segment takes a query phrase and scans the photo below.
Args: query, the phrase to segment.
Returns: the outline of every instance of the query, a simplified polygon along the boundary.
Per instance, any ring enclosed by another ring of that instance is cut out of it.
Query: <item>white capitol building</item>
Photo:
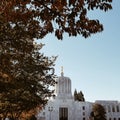
[[[69,77],[65,77],[62,70],[60,78],[58,77],[56,86],[55,87],[55,93],[56,97],[55,98],[51,98],[48,102],[48,103],[42,111],[38,112],[37,119],[40,120],[88,120],[89,117],[92,110],[92,108],[93,102],[81,102],[75,101],[71,91],[71,81]],[[104,106],[106,110],[106,114],[107,120],[120,120],[120,102],[118,101],[108,101],[98,100],[94,102],[97,103],[99,103]]]

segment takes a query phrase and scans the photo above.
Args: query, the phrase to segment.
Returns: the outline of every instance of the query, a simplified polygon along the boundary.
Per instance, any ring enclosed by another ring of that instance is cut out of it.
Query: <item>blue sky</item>
[[[62,65],[64,68],[64,76],[66,76],[70,78],[72,82],[72,92],[76,89],[83,92],[85,97],[86,101],[94,102],[96,100],[116,100],[120,101],[120,94],[119,96],[120,88],[120,11],[120,1],[118,0],[113,0],[113,9],[107,12],[103,12],[95,11],[89,14],[89,16],[93,19],[99,19],[104,26],[104,31],[95,35],[93,35],[90,37],[86,39],[81,36],[73,37],[69,37],[65,35],[63,40],[61,41],[54,37],[54,35],[49,35],[45,37],[42,41],[46,45],[42,48],[41,52],[44,52],[45,55],[50,56],[55,56],[59,55],[55,63],[55,73],[59,76],[60,76],[61,68]]]

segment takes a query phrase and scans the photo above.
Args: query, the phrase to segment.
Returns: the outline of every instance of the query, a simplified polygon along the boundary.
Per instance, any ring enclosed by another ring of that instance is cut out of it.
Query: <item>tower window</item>
[[[118,113],[119,111],[119,106],[116,106],[117,110]]]
[[[108,106],[108,112],[110,112],[110,106]]]
[[[112,112],[115,112],[115,109],[113,105],[112,110]]]

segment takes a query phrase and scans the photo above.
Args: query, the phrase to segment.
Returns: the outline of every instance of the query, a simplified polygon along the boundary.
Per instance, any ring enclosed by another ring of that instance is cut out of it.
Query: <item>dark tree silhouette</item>
[[[106,112],[104,106],[100,105],[102,104],[95,103],[93,106],[90,118],[93,118],[95,120],[107,120],[106,117]]]
[[[77,98],[77,90],[75,88],[74,95],[74,99],[76,102]]]
[[[78,92],[77,91],[75,88],[74,95],[74,100],[77,101],[85,101],[84,94],[83,95],[82,91]]]
[[[19,114],[24,111],[28,111],[38,106],[38,105],[42,106],[46,104],[49,97],[53,94],[53,90],[52,90],[48,87],[53,86],[54,86],[55,82],[54,68],[54,64],[56,57],[47,57],[43,55],[45,54],[39,53],[39,49],[41,49],[42,45],[37,45],[32,43],[27,43],[27,39],[21,40],[23,39],[18,39],[15,41],[19,40],[18,45],[17,42],[15,47],[14,43],[13,45],[9,39],[6,39],[6,43],[2,42],[1,46],[0,63],[0,113],[3,113],[5,117],[7,113],[14,113]]]

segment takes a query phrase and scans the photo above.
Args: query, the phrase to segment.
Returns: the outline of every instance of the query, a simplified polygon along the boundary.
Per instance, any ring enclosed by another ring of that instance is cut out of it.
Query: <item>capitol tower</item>
[[[71,81],[69,77],[65,77],[63,72],[63,68],[62,66],[61,75],[62,76],[58,77],[58,79],[56,81],[57,83],[55,87],[55,91],[56,99],[72,99],[72,95],[71,86]]]

